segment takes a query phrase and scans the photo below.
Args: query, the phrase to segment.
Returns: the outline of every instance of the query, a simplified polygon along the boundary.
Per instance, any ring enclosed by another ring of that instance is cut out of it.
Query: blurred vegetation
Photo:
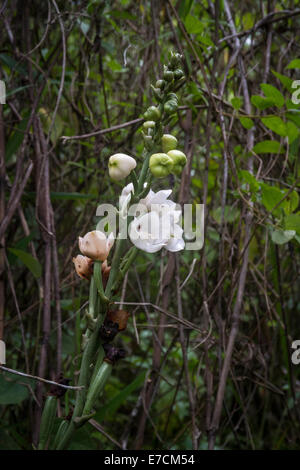
[[[300,338],[299,255],[300,231],[299,192],[299,145],[300,109],[293,80],[300,80],[299,42],[300,8],[299,0],[273,1],[198,0],[40,1],[1,1],[0,78],[6,83],[7,99],[0,112],[0,219],[1,250],[0,255],[0,335],[7,344],[6,367],[54,380],[60,372],[75,385],[78,372],[81,337],[87,324],[83,314],[88,295],[88,282],[78,279],[71,261],[78,251],[77,238],[96,225],[96,206],[101,203],[117,203],[123,184],[110,181],[107,169],[108,157],[119,151],[130,154],[140,163],[143,145],[140,128],[144,111],[153,101],[150,84],[159,78],[170,51],[182,53],[186,82],[179,92],[180,108],[166,130],[176,136],[189,159],[182,179],[171,177],[154,183],[153,190],[173,188],[172,199],[181,203],[205,203],[205,247],[200,251],[148,254],[140,251],[123,287],[124,301],[138,304],[127,307],[132,316],[128,328],[115,341],[127,351],[127,357],[117,364],[100,400],[101,405],[95,417],[105,434],[89,423],[77,432],[72,443],[72,449],[158,449],[208,449],[299,449],[299,425],[300,365],[291,364],[292,342]],[[50,387],[41,388],[34,380],[0,372],[0,449],[32,449],[36,403]],[[56,426],[72,409],[75,393],[69,390],[61,401]],[[218,398],[222,397],[222,377],[226,379],[218,418]],[[188,326],[176,321],[181,309]],[[90,137],[79,137],[98,131],[102,132]]]

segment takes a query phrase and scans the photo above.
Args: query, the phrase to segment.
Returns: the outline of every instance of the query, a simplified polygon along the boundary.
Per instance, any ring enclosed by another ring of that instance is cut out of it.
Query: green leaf
[[[275,87],[273,85],[267,84],[260,84],[261,88],[267,98],[273,100],[274,104],[279,108],[283,106],[285,101],[283,96],[281,92]]]
[[[111,417],[118,409],[127,399],[131,394],[134,391],[142,385],[145,379],[146,371],[143,371],[127,386],[119,393],[109,401],[107,405],[101,408],[97,413],[95,419],[101,421],[107,416]]]
[[[4,375],[0,375],[0,405],[18,404],[28,398],[29,394],[27,387],[19,384],[14,381],[10,381],[5,379]]]
[[[233,223],[240,215],[240,212],[238,208],[230,206],[225,206],[224,211],[224,220],[229,223]],[[221,223],[222,213],[222,209],[223,208],[219,207],[217,209],[213,210],[212,215],[215,220],[219,225]]]
[[[295,59],[291,61],[286,67],[286,69],[300,69],[300,59]]]
[[[241,123],[244,128],[249,130],[250,129],[254,126],[254,123],[252,119],[245,117],[240,117],[239,119]]]
[[[259,183],[256,179],[249,171],[245,170],[240,170],[239,172],[239,176],[242,181],[243,182],[249,184],[251,192],[256,192],[259,188]]]
[[[242,18],[242,21],[244,29],[247,30],[252,28],[254,24],[254,15],[252,13],[248,12],[244,14]]]
[[[265,117],[261,118],[261,120],[265,126],[277,134],[281,136],[287,136],[287,130],[286,126],[284,122],[280,117],[276,116],[271,116],[269,117]]]
[[[262,203],[268,211],[272,211],[275,215],[280,214],[280,207],[282,207],[282,204],[275,209],[275,211],[273,211],[274,207],[282,200],[284,196],[284,192],[278,188],[277,187],[268,185],[264,183],[261,183],[261,193],[262,197],[261,201]]]
[[[235,109],[237,110],[241,108],[242,104],[242,99],[239,97],[235,97],[231,99],[231,103],[234,108]]]
[[[273,75],[277,78],[279,79],[279,80],[286,89],[290,92],[292,92],[292,86],[293,80],[288,77],[277,72],[272,70]]]
[[[294,189],[291,193],[290,192],[284,201],[284,209],[286,214],[289,214],[293,212],[298,208],[299,202],[299,196],[297,191],[295,190]],[[286,194],[287,193],[288,193],[288,190],[286,189],[282,191]]]
[[[25,67],[23,66],[12,57],[10,55],[3,53],[1,53],[0,56],[0,61],[2,62],[10,68],[11,70],[16,71],[21,74],[25,76],[27,76],[27,71]]]
[[[270,140],[266,140],[256,144],[253,148],[254,153],[283,153],[285,149],[283,149],[278,141]]]
[[[23,264],[32,272],[32,274],[37,278],[41,277],[42,272],[42,268],[39,262],[39,261],[32,257],[32,255],[22,250],[11,248],[7,249],[24,263]]]
[[[288,230],[295,230],[300,236],[300,213],[296,214],[291,214],[286,216],[285,219],[285,229]]]
[[[8,162],[17,151],[22,143],[24,138],[24,133],[26,129],[28,121],[28,117],[27,117],[23,119],[22,119],[16,127],[15,131],[8,140],[6,146],[6,154],[5,152],[6,161]]]
[[[282,213],[281,209],[283,209],[286,214],[290,214],[297,209],[299,202],[299,197],[297,191],[292,191],[280,204],[275,210],[273,210],[276,205],[283,199],[288,192],[288,189],[281,189],[275,186],[271,186],[261,182],[261,193],[262,197],[261,201],[262,203],[268,211],[272,211],[274,215],[278,216]]]
[[[186,29],[189,34],[197,34],[202,32],[204,28],[204,24],[199,19],[194,16],[190,14],[188,14],[184,21],[184,24]]]
[[[288,139],[290,145],[299,135],[299,131],[298,127],[293,123],[295,122],[287,121],[286,128]]]
[[[261,110],[263,110],[269,107],[275,106],[276,104],[273,99],[267,98],[262,97],[258,95],[253,95],[251,98],[251,103],[256,107]]]
[[[88,194],[83,194],[75,192],[65,193],[67,192],[51,192],[50,195],[51,195],[51,199],[56,200],[54,199],[61,200],[69,200],[92,199],[96,199],[97,197],[96,195]]]
[[[193,3],[193,0],[183,0],[180,2],[179,11],[178,9],[179,15],[183,20],[186,17],[190,10]]]
[[[281,229],[272,231],[271,237],[273,242],[277,244],[284,244],[288,242],[292,239],[293,239],[296,233],[294,230],[279,230]]]
[[[61,136],[64,128],[64,122],[61,117],[57,114],[56,114],[50,137],[53,144],[55,144],[60,136]],[[52,115],[50,111],[49,111],[45,108],[40,108],[39,111],[39,115],[40,115],[44,130],[48,135],[52,122]]]

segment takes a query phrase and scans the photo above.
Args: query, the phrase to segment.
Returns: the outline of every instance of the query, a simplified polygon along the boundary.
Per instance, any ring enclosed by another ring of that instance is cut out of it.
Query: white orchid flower
[[[109,159],[109,164],[108,162],[109,170],[109,174],[112,179],[118,181],[123,179],[127,177],[136,166],[136,160],[132,157],[128,155],[122,153],[118,153],[113,155]]]
[[[133,183],[129,183],[128,185],[123,188],[121,195],[119,198],[119,208],[121,215],[125,216],[126,214],[128,205],[131,199],[131,196],[134,192],[134,188]]]
[[[79,248],[82,254],[94,260],[104,261],[106,260],[111,249],[114,243],[114,236],[112,231],[107,238],[106,234],[98,230],[94,230],[96,231],[88,232],[83,238],[79,236]]]
[[[179,224],[181,214],[181,210],[176,210],[176,204],[168,198],[173,190],[163,190],[155,193],[151,189],[146,197],[139,201],[136,212],[145,212],[134,218],[129,227],[129,236],[133,244],[138,248],[144,251],[151,253],[157,252],[164,247],[169,251],[175,252],[184,249],[185,243],[182,237],[183,231]]]

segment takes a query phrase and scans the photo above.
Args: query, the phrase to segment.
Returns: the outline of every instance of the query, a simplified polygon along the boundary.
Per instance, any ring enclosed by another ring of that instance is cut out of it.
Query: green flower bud
[[[153,121],[146,121],[143,123],[143,127],[146,131],[147,130],[150,128],[152,129],[155,128],[155,122]]]
[[[167,153],[167,155],[171,158],[173,162],[173,166],[172,173],[174,173],[176,175],[180,175],[182,172],[183,168],[185,165],[187,161],[186,155],[182,152],[178,150],[172,150]]]
[[[176,80],[177,80],[184,76],[184,72],[180,69],[176,69],[174,72],[174,76]]]
[[[177,111],[178,105],[178,103],[174,100],[170,100],[166,102],[164,106],[164,111],[169,115],[173,114]]]
[[[169,65],[172,70],[175,70],[180,64],[182,56],[178,53],[171,53],[171,55]]]
[[[177,143],[178,143],[176,137],[175,137],[172,135],[168,134],[164,134],[162,137],[162,144],[163,152],[167,153],[172,150],[176,149]]]
[[[181,86],[185,83],[186,79],[185,76],[183,76],[179,79],[177,79],[175,87],[175,91],[179,90]]]
[[[160,119],[161,115],[160,111],[157,107],[153,106],[150,106],[146,111],[144,114],[144,118],[147,122],[147,120],[152,121],[157,121]]]
[[[160,88],[156,88],[151,85],[151,88],[156,99],[160,102],[161,102],[162,98],[162,93]]]
[[[167,82],[171,82],[173,80],[174,76],[173,72],[169,70],[166,70],[163,75],[163,77]]]
[[[167,100],[170,101],[176,101],[178,104],[178,96],[174,93],[169,93],[167,96]]]
[[[168,175],[172,172],[173,164],[173,159],[165,153],[155,153],[157,154],[153,154],[150,158],[149,165],[150,170],[155,177],[160,178],[164,177]]]
[[[158,80],[155,85],[157,89],[158,88],[162,90],[164,89],[166,82],[163,80]]]

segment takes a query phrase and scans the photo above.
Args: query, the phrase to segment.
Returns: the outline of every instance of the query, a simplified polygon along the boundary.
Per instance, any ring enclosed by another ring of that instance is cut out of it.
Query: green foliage
[[[223,3],[183,0],[179,2],[94,1],[58,2],[59,15],[50,1],[50,22],[47,2],[32,0],[30,8],[17,12],[15,2],[6,2],[1,40],[0,73],[7,87],[7,104],[2,106],[5,154],[4,172],[1,176],[1,220],[6,214],[32,160],[33,168],[1,242],[0,277],[8,367],[25,372],[27,358],[31,374],[39,374],[41,344],[47,343],[45,378],[56,377],[61,314],[61,370],[72,385],[77,385],[82,357],[82,336],[88,325],[86,314],[89,282],[76,276],[71,259],[78,253],[78,236],[96,227],[96,205],[105,202],[116,205],[123,187],[131,182],[130,178],[116,183],[108,178],[108,159],[114,153],[123,152],[134,157],[140,170],[145,158],[142,134],[144,112],[158,129],[164,109],[160,106],[163,86],[177,74],[185,75],[168,101],[161,133],[176,135],[177,147],[185,152],[188,162],[181,176],[169,175],[151,183],[152,190],[172,189],[172,199],[178,203],[205,204],[205,244],[203,250],[150,254],[137,250],[125,284],[120,286],[112,299],[119,301],[123,292],[124,307],[131,313],[127,328],[113,343],[125,349],[128,356],[116,365],[101,397],[97,397],[95,419],[109,436],[133,450],[140,435],[143,449],[193,449],[190,396],[194,399],[199,450],[209,448],[208,417],[213,414],[235,310],[240,306],[239,322],[225,386],[225,402],[216,436],[215,449],[299,449],[299,423],[296,399],[299,394],[299,366],[290,365],[290,339],[300,339],[299,257],[300,241],[299,183],[300,106],[293,98],[295,80],[299,80],[300,59],[295,39],[299,30],[299,16],[285,13],[299,7],[299,2],[278,2],[274,5],[228,1],[232,22]],[[31,449],[32,422],[29,416],[34,416],[36,381],[0,372],[0,449]],[[115,443],[89,423],[74,432],[69,449],[116,449]],[[65,417],[70,418],[76,402],[76,393],[70,389],[60,400],[61,416],[54,421],[55,432]],[[172,51],[183,54],[182,69],[163,71]],[[55,253],[58,261],[59,289],[56,284]],[[52,226],[45,230],[45,221],[53,216]],[[13,286],[9,283],[7,261],[12,274]],[[66,57],[63,53],[63,31],[66,39]],[[153,401],[146,401],[152,386]],[[132,245],[124,242],[125,255]],[[181,309],[178,303],[178,282],[180,289]],[[49,334],[43,335],[49,319]],[[187,369],[181,339],[186,349]],[[23,335],[17,310],[21,313]],[[11,292],[14,287],[18,306]],[[156,84],[164,75],[165,82]],[[161,145],[153,153],[162,152]],[[182,309],[183,323],[178,317]],[[1,258],[4,246],[6,257]]]

